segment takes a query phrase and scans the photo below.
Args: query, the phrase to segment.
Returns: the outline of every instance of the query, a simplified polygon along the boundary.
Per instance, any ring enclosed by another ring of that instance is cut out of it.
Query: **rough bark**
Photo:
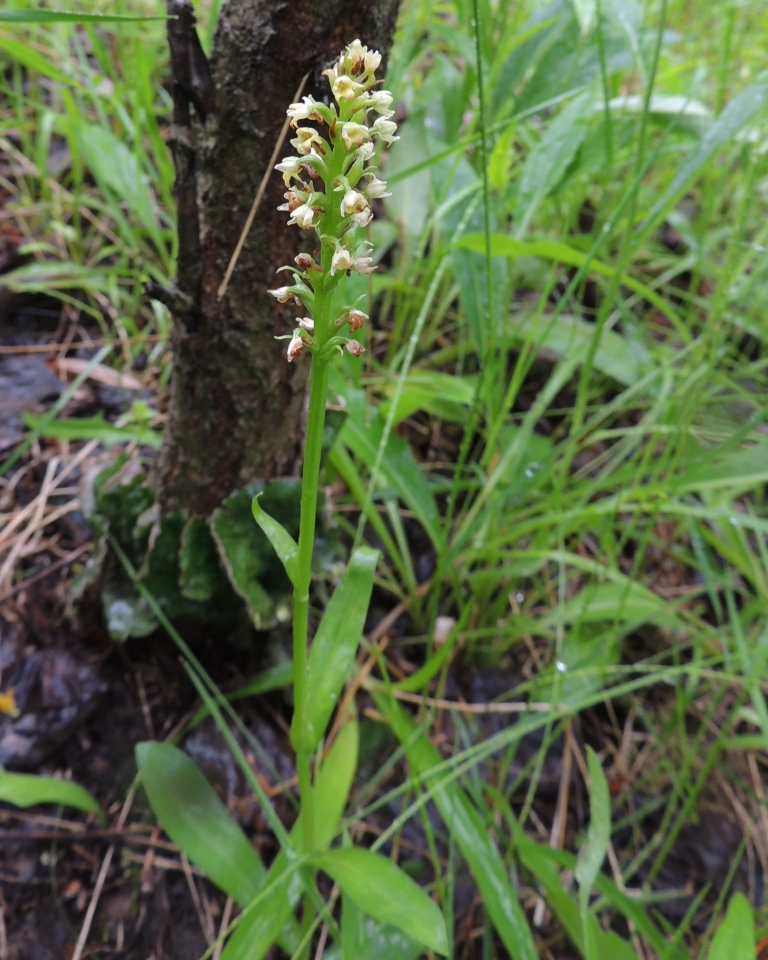
[[[209,65],[194,34],[194,18],[188,0],[168,0],[169,32],[174,78],[174,153],[178,215],[179,254],[176,286],[149,292],[170,305],[174,318],[174,365],[168,423],[157,478],[162,509],[184,508],[191,516],[208,516],[229,493],[257,479],[294,474],[298,466],[308,364],[285,362],[285,343],[273,337],[291,332],[292,310],[277,304],[267,291],[281,283],[274,270],[291,262],[299,249],[299,232],[286,226],[286,214],[275,211],[285,189],[279,174],[273,175],[225,296],[220,302],[216,295],[284,121],[286,109],[305,73],[312,71],[306,92],[325,98],[328,88],[320,73],[355,37],[386,54],[391,44],[399,0],[229,0],[221,11]],[[281,156],[293,152],[287,141]]]

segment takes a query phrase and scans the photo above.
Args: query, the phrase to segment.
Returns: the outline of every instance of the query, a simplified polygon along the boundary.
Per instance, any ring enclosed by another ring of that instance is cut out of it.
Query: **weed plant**
[[[440,923],[415,894],[435,932],[445,922],[449,956],[558,956],[564,937],[583,958],[753,957],[765,920],[758,895],[739,881],[741,849],[710,897],[702,884],[674,921],[658,890],[671,852],[708,807],[740,824],[749,856],[768,871],[762,823],[768,722],[764,685],[768,594],[765,275],[766,271],[766,15],[760,3],[512,2],[405,2],[387,79],[404,121],[386,162],[386,214],[369,225],[375,274],[338,273],[337,307],[369,301],[364,357],[344,356],[328,368],[328,389],[348,415],[328,458],[324,482],[342,481],[334,515],[354,546],[349,572],[334,594],[308,655],[310,676],[320,684],[341,621],[353,635],[374,575],[366,542],[380,550],[375,587],[409,616],[411,635],[385,643],[375,631],[364,640],[356,672],[342,656],[335,679],[374,698],[373,718],[358,726],[347,695],[327,741],[321,741],[336,698],[325,699],[312,736],[299,690],[293,740],[300,753],[302,817],[289,836],[230,730],[240,721],[187,650],[191,677],[238,759],[282,848],[268,871],[186,755],[167,745],[143,745],[138,758],[154,809],[172,839],[243,908],[222,956],[257,958],[277,942],[287,956],[304,956],[315,933],[329,957],[417,957],[444,944],[415,931],[405,940],[364,894],[366,873],[352,862],[368,853],[348,840],[380,806],[397,802],[401,811],[373,848],[395,850],[410,819],[422,822]],[[162,143],[151,131],[163,96],[152,60],[125,25],[114,42],[140,59],[144,89],[133,90],[110,60],[111,100],[95,82],[82,93],[72,81],[94,69],[108,34],[57,25],[20,39],[6,27],[3,147],[15,161],[13,216],[34,226],[36,262],[10,278],[71,297],[51,265],[79,269],[77,309],[115,308],[104,332],[165,332],[160,314],[139,330],[133,278],[170,274],[170,168]],[[87,147],[89,134],[67,105],[77,95],[93,136],[125,147],[147,192],[129,221]],[[451,692],[452,662],[508,674],[510,688],[492,702],[462,707]],[[399,745],[379,773],[353,787],[360,729],[367,738],[383,719]],[[481,902],[473,939],[453,941],[455,892],[467,867]],[[53,134],[66,138],[76,162],[65,185],[44,175]],[[563,757],[556,803],[543,806],[536,795],[555,749]],[[302,581],[295,666],[300,678],[306,632]],[[319,335],[300,326],[290,350],[317,348]],[[388,778],[405,758],[410,776],[387,793]],[[274,544],[290,564],[291,544],[273,527]],[[588,783],[589,814],[581,814],[578,781]],[[317,868],[339,885],[317,892]],[[483,711],[506,722],[477,729]],[[265,675],[253,689],[286,681]]]

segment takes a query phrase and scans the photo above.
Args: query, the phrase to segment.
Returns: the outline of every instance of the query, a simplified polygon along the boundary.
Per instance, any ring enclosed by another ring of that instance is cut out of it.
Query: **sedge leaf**
[[[408,936],[440,954],[448,955],[449,949],[444,917],[435,903],[405,872],[384,856],[361,848],[333,849],[312,859],[313,864],[328,874],[339,886],[343,893],[363,911],[374,919],[396,927]]]

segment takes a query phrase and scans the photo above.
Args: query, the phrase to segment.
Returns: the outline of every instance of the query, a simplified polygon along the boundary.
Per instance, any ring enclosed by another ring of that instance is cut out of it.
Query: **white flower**
[[[393,101],[393,96],[389,91],[383,90],[371,92],[368,102],[369,107],[374,109],[377,113],[382,114],[386,117],[390,117],[395,113],[390,108]]]
[[[391,193],[386,192],[387,185],[385,181],[378,179],[373,175],[372,178],[365,188],[365,195],[371,199],[377,199],[391,196]]]
[[[374,142],[370,141],[362,144],[358,147],[355,153],[357,158],[364,163],[372,157],[375,151],[375,147]]]
[[[371,257],[367,256],[360,256],[353,259],[352,268],[357,272],[363,274],[372,274],[376,268]]]
[[[293,297],[293,293],[288,285],[268,291],[278,302],[287,303],[291,301]]]
[[[314,129],[298,127],[297,130],[297,137],[290,142],[301,156],[305,156],[315,149],[321,154],[325,151],[325,142]]]
[[[303,102],[291,104],[287,110],[287,114],[292,120],[291,126],[296,128],[296,123],[301,120],[316,119],[315,109],[316,105],[316,101],[310,96],[304,96]]]
[[[357,227],[362,228],[368,225],[371,221],[373,217],[372,211],[367,206],[365,209],[352,215],[351,220]]]
[[[353,100],[365,89],[364,85],[351,79],[347,75],[342,75],[332,81],[331,87],[334,96],[339,103],[342,99]]]
[[[300,174],[302,170],[303,161],[298,157],[287,157],[280,163],[275,166],[275,169],[281,172],[286,186],[290,186],[291,179],[300,179]]]
[[[330,273],[332,275],[339,271],[345,271],[353,268],[354,260],[352,253],[346,247],[340,246],[336,250],[332,258]]]
[[[342,124],[341,132],[342,138],[349,151],[353,146],[358,147],[371,141],[371,133],[367,127],[361,124],[352,122],[347,122]]]
[[[310,333],[314,331],[314,322],[312,318],[308,317],[303,317],[301,318],[297,318],[296,322],[299,327],[304,330],[310,332]]]
[[[288,362],[292,362],[296,357],[300,356],[303,350],[304,346],[303,342],[299,336],[293,336],[288,344],[287,353],[287,358]]]
[[[387,143],[391,143],[400,138],[393,135],[398,127],[396,123],[383,117],[379,117],[374,123],[371,132],[378,134],[383,141]]]
[[[292,211],[292,215],[288,222],[289,224],[294,223],[298,225],[301,229],[306,230],[312,229],[317,224],[317,215],[315,210],[310,206],[306,204],[302,204]]]
[[[351,339],[347,341],[345,345],[348,352],[354,357],[358,357],[365,352],[364,346],[356,340]]]
[[[363,48],[366,52],[364,58],[364,65],[366,72],[373,74],[380,65],[382,57],[378,51],[369,51]]]
[[[360,213],[368,209],[368,201],[364,195],[353,189],[349,189],[344,195],[340,206],[341,216],[344,217],[351,213],[356,214]]]

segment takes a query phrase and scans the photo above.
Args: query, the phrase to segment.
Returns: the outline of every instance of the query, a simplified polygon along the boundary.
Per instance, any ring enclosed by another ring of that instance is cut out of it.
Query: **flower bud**
[[[311,269],[319,270],[320,268],[312,256],[306,253],[301,253],[294,258],[294,261],[298,268],[298,269],[305,272]]]
[[[388,117],[392,116],[394,112],[390,108],[393,101],[393,95],[388,91],[382,90],[372,92],[369,96],[368,105],[378,113]]]
[[[387,185],[385,181],[379,179],[372,175],[372,178],[365,188],[365,195],[371,199],[377,199],[391,196],[391,193],[386,192]]]

